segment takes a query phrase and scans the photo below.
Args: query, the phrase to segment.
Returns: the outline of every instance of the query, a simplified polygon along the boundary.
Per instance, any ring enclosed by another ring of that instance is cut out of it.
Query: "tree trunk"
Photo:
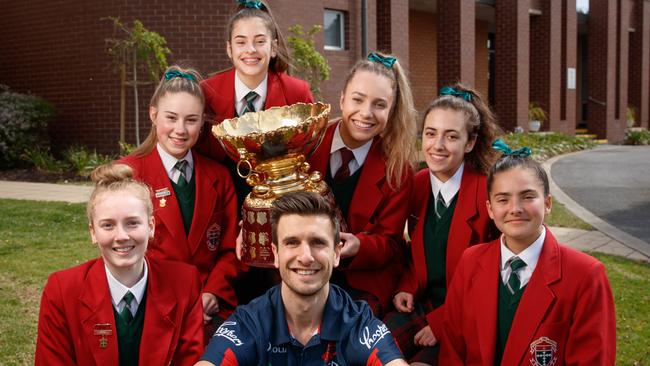
[[[121,64],[120,67],[120,142],[125,142],[125,121],[126,99],[126,84],[127,86],[126,77],[126,72],[125,68],[126,68],[125,64]]]
[[[136,142],[136,146],[140,146],[139,125],[139,109],[138,92],[137,69],[137,54],[134,50],[133,55],[133,82],[134,92],[135,114],[135,128]]]

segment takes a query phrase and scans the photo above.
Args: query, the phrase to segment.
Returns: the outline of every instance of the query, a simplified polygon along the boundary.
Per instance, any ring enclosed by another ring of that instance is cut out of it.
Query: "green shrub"
[[[66,163],[58,160],[51,154],[49,147],[36,146],[26,148],[20,156],[21,160],[38,169],[43,171],[54,172],[61,172],[68,169],[69,167]]]
[[[309,82],[311,91],[316,100],[321,100],[320,83],[329,79],[330,73],[330,68],[326,59],[322,54],[317,51],[314,35],[322,31],[322,26],[318,25],[313,26],[305,33],[301,25],[297,24],[288,28],[291,35],[287,39],[287,44],[291,52],[291,70],[292,74],[300,78]]]
[[[0,84],[0,168],[11,168],[20,165],[22,156],[26,149],[31,149],[35,146],[48,146],[46,131],[47,124],[54,118],[54,109],[52,105],[39,97],[11,92],[7,86]]]
[[[650,145],[650,131],[644,128],[629,128],[625,130],[625,135],[624,144],[629,145]]]
[[[119,149],[120,151],[119,156],[122,157],[126,156],[130,154],[135,150],[137,146],[133,144],[129,144],[129,143],[123,141],[119,141]]]
[[[70,146],[64,153],[64,159],[75,172],[78,175],[84,177],[88,177],[93,170],[97,167],[113,160],[113,157],[106,155],[99,154],[95,151],[90,152],[85,147],[79,146]]]
[[[593,148],[596,144],[593,140],[586,138],[572,136],[560,133],[548,132],[542,133],[509,133],[502,137],[513,150],[525,146],[531,148],[534,159],[541,162],[546,160],[554,156],[570,152],[584,150]]]

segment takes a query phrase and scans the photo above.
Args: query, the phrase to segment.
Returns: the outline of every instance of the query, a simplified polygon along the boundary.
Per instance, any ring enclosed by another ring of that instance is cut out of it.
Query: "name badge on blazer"
[[[106,349],[108,345],[108,340],[105,336],[111,336],[113,333],[111,327],[113,326],[109,323],[98,323],[100,324],[95,324],[94,327],[93,334],[100,337],[99,340],[99,347],[102,349]]]
[[[155,190],[155,194],[154,192],[155,198],[159,198],[159,207],[163,208],[166,207],[166,197],[171,195],[171,191],[166,187],[163,188]]]

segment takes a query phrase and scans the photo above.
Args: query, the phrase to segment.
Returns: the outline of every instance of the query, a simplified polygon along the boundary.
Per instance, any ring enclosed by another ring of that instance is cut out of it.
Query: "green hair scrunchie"
[[[501,152],[506,156],[511,156],[528,157],[532,155],[532,150],[528,147],[523,147],[516,150],[512,150],[502,139],[498,139],[493,142],[492,147],[494,149]]]

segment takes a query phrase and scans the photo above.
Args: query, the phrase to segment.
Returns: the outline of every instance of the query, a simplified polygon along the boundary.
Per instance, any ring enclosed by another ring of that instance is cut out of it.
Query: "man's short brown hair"
[[[334,245],[336,246],[340,241],[340,225],[334,207],[324,198],[318,194],[310,192],[292,192],[284,195],[274,201],[271,208],[271,215],[270,219],[272,228],[272,239],[273,243],[278,244],[277,229],[279,221],[282,216],[293,214],[303,216],[326,216],[330,220],[333,230]]]

